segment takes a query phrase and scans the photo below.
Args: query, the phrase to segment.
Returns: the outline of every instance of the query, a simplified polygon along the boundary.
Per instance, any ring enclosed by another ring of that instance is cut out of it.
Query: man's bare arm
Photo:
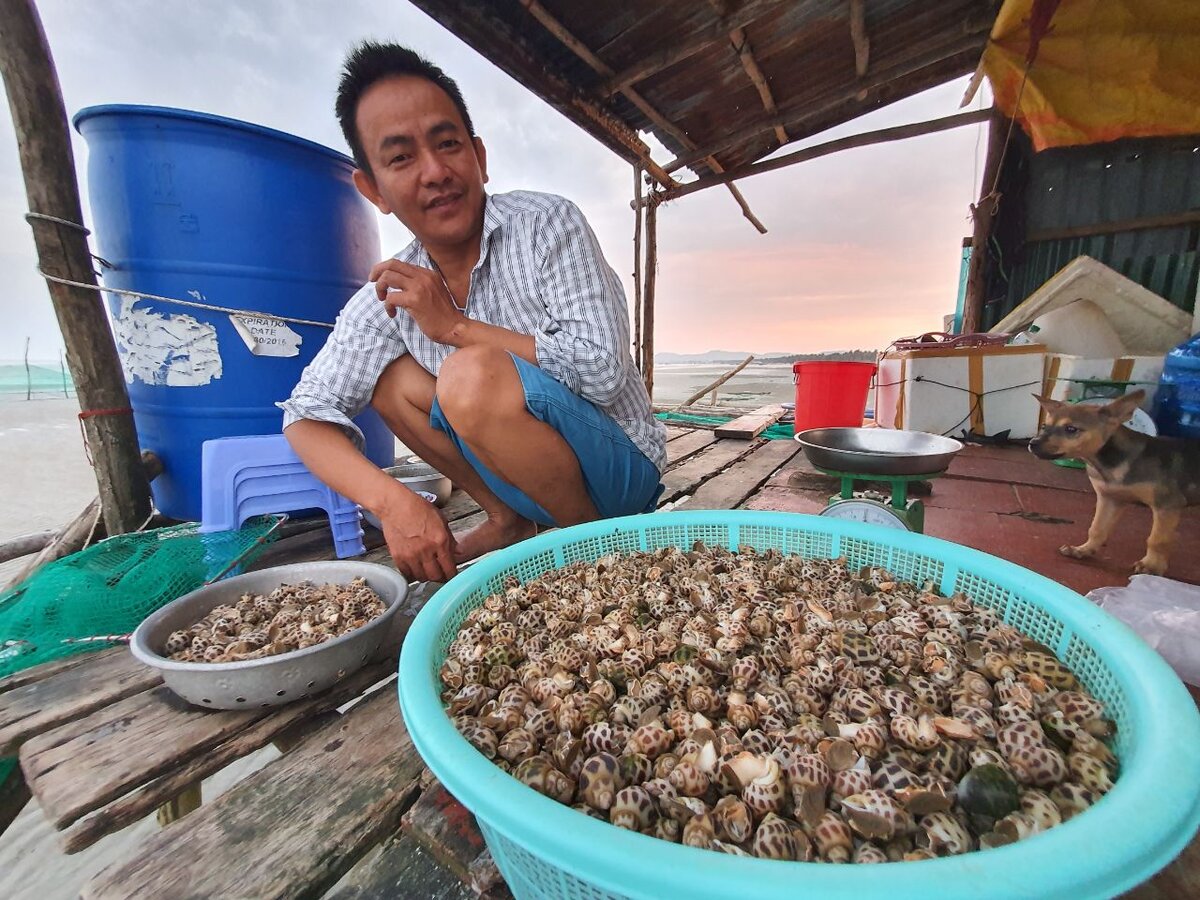
[[[340,427],[332,423],[305,419],[295,422],[284,431],[292,448],[315,476],[334,490],[373,512],[383,525],[384,535],[397,568],[407,577],[420,580],[445,581],[454,576],[456,568],[453,562],[454,539],[435,507],[387,475],[364,456]]]

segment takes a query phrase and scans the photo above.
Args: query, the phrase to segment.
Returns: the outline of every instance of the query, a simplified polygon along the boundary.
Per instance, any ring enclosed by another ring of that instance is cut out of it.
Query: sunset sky
[[[853,150],[740,182],[741,190],[770,233],[758,235],[724,188],[714,188],[665,205],[659,215],[660,258],[656,350],[685,353],[721,349],[764,353],[883,347],[896,337],[941,328],[942,316],[954,310],[961,251],[985,140],[976,126],[891,144]],[[610,264],[632,284],[632,169],[606,148],[403,0],[269,0],[230,2],[211,0],[125,0],[113,4],[38,0],[69,114],[100,103],[138,103],[195,109],[273,127],[346,151],[331,108],[345,50],[360,39],[394,40],[412,46],[457,78],[489,153],[490,191],[529,189],[563,194],[579,204],[596,230]],[[0,124],[0,359],[20,358],[28,335],[32,359],[56,359],[62,344],[44,283],[38,278],[13,130],[6,103]],[[952,114],[964,92],[964,78],[912,98],[783,151],[850,133]],[[382,255],[392,255],[410,237],[398,221],[381,219]],[[87,218],[84,141],[73,135]]]

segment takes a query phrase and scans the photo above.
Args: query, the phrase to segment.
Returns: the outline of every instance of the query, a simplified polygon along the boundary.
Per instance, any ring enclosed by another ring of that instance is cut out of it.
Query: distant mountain
[[[874,361],[877,355],[875,350],[849,350],[807,354],[755,354],[755,363],[780,364],[789,364],[800,361],[826,360],[831,361]],[[748,352],[713,350],[702,353],[684,354],[665,352],[655,354],[655,363],[660,365],[683,364],[726,364],[733,366],[743,361],[749,354]]]

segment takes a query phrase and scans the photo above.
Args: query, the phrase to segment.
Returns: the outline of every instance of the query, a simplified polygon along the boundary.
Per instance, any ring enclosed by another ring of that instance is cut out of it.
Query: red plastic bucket
[[[796,433],[812,428],[829,427],[862,427],[863,420],[871,381],[876,371],[876,364],[866,362],[832,362],[811,361],[793,363],[793,374],[796,390],[794,429]]]

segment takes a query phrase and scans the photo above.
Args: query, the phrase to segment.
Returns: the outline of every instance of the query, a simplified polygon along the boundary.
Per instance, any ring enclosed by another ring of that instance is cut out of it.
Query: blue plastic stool
[[[338,559],[365,553],[360,507],[352,501],[328,487],[313,475],[294,452],[283,434],[217,438],[204,441],[202,447],[202,510],[201,533],[236,530],[248,519],[256,515],[319,508],[327,513]]]

